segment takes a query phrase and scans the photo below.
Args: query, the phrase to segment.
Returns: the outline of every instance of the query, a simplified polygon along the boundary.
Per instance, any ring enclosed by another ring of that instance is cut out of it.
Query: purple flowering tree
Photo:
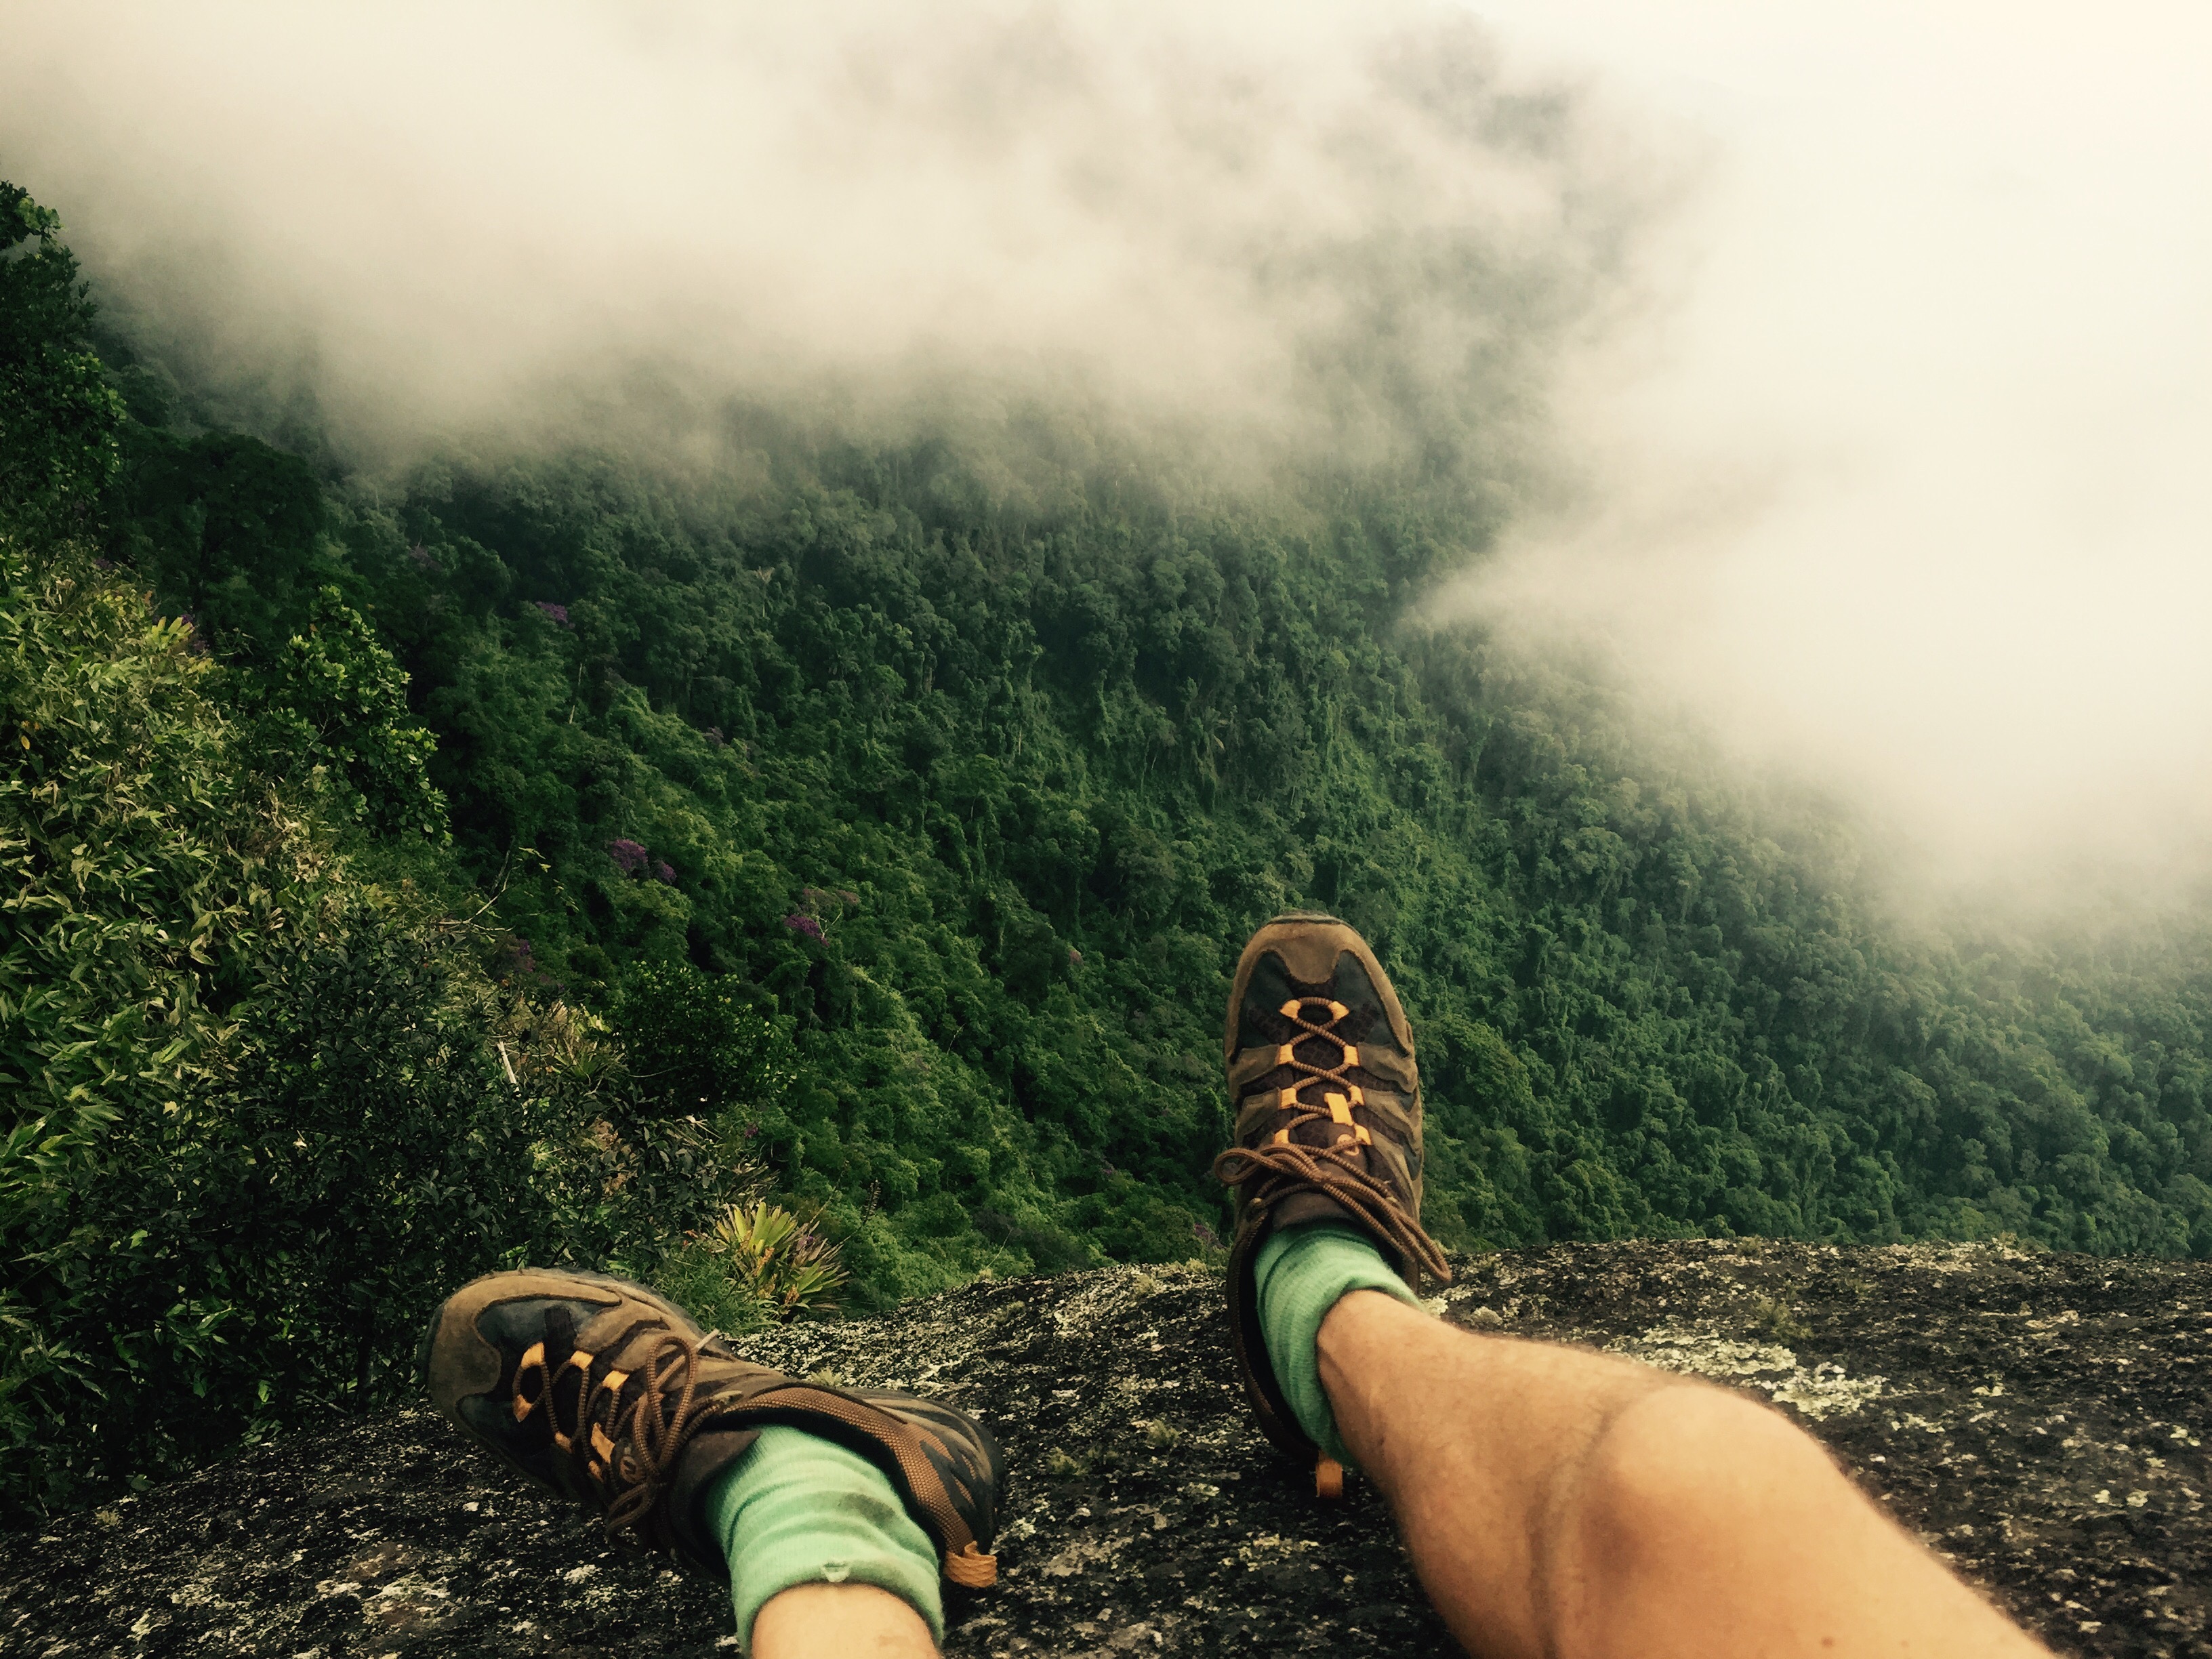
[[[647,859],[647,848],[635,841],[626,838],[618,838],[607,844],[610,856],[626,874],[635,873],[646,865]]]

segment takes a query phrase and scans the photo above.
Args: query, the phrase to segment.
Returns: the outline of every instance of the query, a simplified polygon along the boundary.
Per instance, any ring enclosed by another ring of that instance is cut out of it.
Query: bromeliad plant
[[[767,1318],[786,1323],[801,1312],[831,1310],[849,1274],[839,1259],[840,1249],[783,1206],[764,1201],[729,1205],[696,1239],[703,1250],[720,1259],[728,1277],[757,1302]]]

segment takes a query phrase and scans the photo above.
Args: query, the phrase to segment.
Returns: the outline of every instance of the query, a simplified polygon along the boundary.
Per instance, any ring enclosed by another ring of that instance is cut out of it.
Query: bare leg
[[[1322,1322],[1318,1345],[1321,1376],[1345,1442],[1390,1502],[1421,1580],[1455,1636],[1481,1659],[1774,1659],[1799,1653],[1829,1659],[1905,1654],[1966,1659],[2026,1659],[2048,1652],[1988,1606],[1856,1490],[1819,1445],[1773,1411],[1717,1389],[1587,1351],[1458,1331],[1374,1291],[1345,1295]]]
[[[775,1595],[763,1606],[753,1624],[751,1650],[756,1659],[936,1659],[938,1650],[922,1617],[902,1598],[870,1584],[815,1583],[796,1586]]]

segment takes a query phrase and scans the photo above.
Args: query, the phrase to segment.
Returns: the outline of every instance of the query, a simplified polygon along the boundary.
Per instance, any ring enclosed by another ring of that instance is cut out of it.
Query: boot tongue
[[[1295,976],[1279,956],[1271,951],[1261,956],[1248,981],[1239,1018],[1238,1047],[1278,1046],[1297,1038],[1301,1029],[1285,1011],[1291,1003],[1304,1004],[1300,1012],[1309,1024],[1326,1024],[1328,1011],[1322,1005],[1332,1002],[1346,1011],[1331,1029],[1354,1044],[1374,1039],[1397,1047],[1376,991],[1357,957],[1340,952],[1328,976],[1314,981]],[[1310,1057],[1302,1048],[1299,1058]]]
[[[544,1363],[550,1376],[564,1366],[574,1350],[577,1325],[572,1309],[556,1304],[547,1310],[545,1316]]]
[[[1239,1047],[1278,1046],[1296,1037],[1300,1029],[1283,1010],[1290,1004],[1308,1003],[1307,1018],[1326,1012],[1316,1004],[1334,1000],[1334,980],[1306,981],[1293,977],[1279,956],[1272,951],[1261,956],[1248,981],[1240,1017]]]

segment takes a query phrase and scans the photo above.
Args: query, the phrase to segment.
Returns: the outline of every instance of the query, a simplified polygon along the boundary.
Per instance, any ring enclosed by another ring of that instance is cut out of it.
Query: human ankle
[[[773,1425],[762,1431],[757,1443],[720,1477],[704,1501],[709,1525],[720,1542],[730,1571],[733,1611],[741,1644],[750,1642],[753,1625],[763,1609],[798,1589],[873,1587],[909,1607],[926,1635],[943,1628],[938,1557],[928,1536],[907,1512],[888,1478],[872,1462],[842,1445],[796,1429]],[[830,1602],[850,1612],[853,1598],[830,1597]]]
[[[1340,1296],[1322,1321],[1314,1345],[1319,1383],[1330,1405],[1340,1440],[1361,1468],[1379,1477],[1387,1444],[1370,1396],[1389,1390],[1388,1375],[1403,1351],[1411,1327],[1431,1324],[1425,1315],[1385,1293],[1364,1290]]]
[[[1318,1333],[1340,1305],[1354,1299],[1412,1304],[1412,1294],[1364,1234],[1347,1225],[1326,1223],[1286,1230],[1267,1241],[1255,1267],[1267,1353],[1281,1390],[1301,1428],[1327,1457],[1341,1463],[1352,1456],[1340,1436],[1319,1370]]]

